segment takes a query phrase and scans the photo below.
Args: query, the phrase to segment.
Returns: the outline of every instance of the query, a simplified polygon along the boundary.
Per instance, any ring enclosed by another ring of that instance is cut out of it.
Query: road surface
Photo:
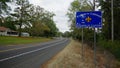
[[[11,46],[0,46],[0,68],[40,68],[41,64],[45,63],[47,61],[52,57],[63,49],[70,41],[71,40],[67,39],[63,38],[64,39],[55,39],[55,40],[43,43],[29,44],[25,45]]]

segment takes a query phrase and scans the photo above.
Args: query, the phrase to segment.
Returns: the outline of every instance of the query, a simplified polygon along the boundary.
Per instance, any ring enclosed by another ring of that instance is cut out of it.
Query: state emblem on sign
[[[92,19],[91,17],[90,19],[89,15],[85,20],[89,23]]]

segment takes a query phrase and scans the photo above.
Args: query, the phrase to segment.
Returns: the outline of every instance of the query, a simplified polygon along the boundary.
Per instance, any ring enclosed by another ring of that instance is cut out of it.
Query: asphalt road
[[[0,46],[0,68],[40,68],[41,66],[41,64],[45,63],[47,61],[52,58],[52,57],[63,49],[70,41],[71,40],[63,38],[61,39],[55,39],[55,40],[43,43],[29,44],[25,45],[11,46]]]

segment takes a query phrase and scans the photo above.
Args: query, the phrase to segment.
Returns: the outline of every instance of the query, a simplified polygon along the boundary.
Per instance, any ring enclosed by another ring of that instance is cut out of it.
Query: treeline
[[[98,10],[102,11],[103,23],[103,27],[102,29],[98,29],[97,33],[96,31],[97,35],[97,46],[99,46],[110,51],[112,53],[120,60],[120,30],[118,29],[120,29],[119,25],[120,25],[119,21],[120,23],[119,17],[120,19],[120,1],[118,0],[114,0],[114,40],[112,43],[111,38],[111,0],[100,0],[98,1],[97,2],[96,8],[97,7],[102,7]],[[93,9],[93,3],[92,5],[91,1],[87,0],[74,0],[71,4],[68,10],[67,17],[68,15],[69,21],[70,23],[71,21],[71,34],[74,39],[76,39],[81,40],[82,34],[82,29],[78,28],[76,28],[75,21],[75,15],[76,11],[92,11]],[[90,44],[88,45],[93,45],[94,37],[94,30],[91,28],[85,28],[83,29],[84,33],[84,42]]]
[[[53,17],[56,15],[52,12],[50,12],[39,6],[35,6],[35,5],[29,3],[29,0],[0,0],[0,26],[3,26],[9,28],[13,30],[15,30],[19,32],[19,36],[21,36],[21,32],[26,32],[30,33],[31,36],[40,36],[51,37],[56,36],[57,32],[58,32],[58,28],[56,26],[55,22],[53,21]],[[14,8],[15,6],[14,10],[10,5],[11,3]]]

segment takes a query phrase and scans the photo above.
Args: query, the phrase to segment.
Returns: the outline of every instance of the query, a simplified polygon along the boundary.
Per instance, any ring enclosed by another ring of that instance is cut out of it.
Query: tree
[[[103,12],[104,23],[103,30],[103,37],[104,35],[105,39],[110,40],[111,38],[111,0],[100,0],[100,4],[99,4],[101,7],[101,9]],[[119,21],[120,15],[119,16],[120,12],[120,1],[118,0],[113,0],[114,2],[114,34],[115,40],[120,40],[120,36],[119,38],[120,34],[120,33],[118,29],[120,29],[119,25],[120,25]]]
[[[69,7],[67,15],[69,19],[69,22],[71,22],[71,26],[72,34],[73,38],[78,39],[80,40],[81,38],[81,29],[76,28],[75,23],[75,15],[76,11],[92,11],[93,7],[92,9],[93,5],[91,5],[91,2],[90,4],[88,0],[80,0],[80,3],[79,0],[74,0],[71,4],[71,6]],[[87,28],[85,29],[84,30],[84,35],[87,37],[83,38],[87,41],[91,40],[92,42],[93,38],[92,40],[93,36],[93,31],[91,29]]]
[[[14,25],[17,23],[14,22],[12,17],[11,16],[7,16],[9,17],[6,17],[4,22],[3,25],[5,27],[9,28],[13,30],[16,30],[16,26]]]
[[[48,36],[52,37],[56,35],[58,31],[58,30],[55,23],[54,24],[53,17],[55,14],[51,12],[44,10],[44,8],[42,8],[39,6],[35,6],[29,3],[29,0],[13,0],[14,4],[15,2],[16,9],[15,7],[14,12],[9,15],[8,15],[4,18],[5,19],[3,24],[2,21],[3,23],[3,16],[2,18],[3,10],[7,12],[7,7],[8,7],[6,3],[7,1],[11,1],[9,0],[3,0],[1,1],[0,2],[1,4],[0,5],[4,5],[6,6],[2,6],[2,10],[0,10],[0,25],[7,27],[13,30],[16,30],[15,25],[17,25],[17,31],[19,32],[19,36],[21,36],[21,32],[23,31],[28,32],[32,35],[35,36],[43,36],[50,37]],[[24,26],[24,28],[21,27]]]
[[[10,8],[7,4],[7,2],[11,2],[11,0],[0,0],[0,26],[3,26],[4,21],[4,17],[2,15],[6,13],[8,13],[8,8],[10,11]]]
[[[31,26],[29,27],[28,27],[31,34],[31,35],[36,36],[47,36],[45,37],[51,36],[55,36],[56,35],[58,30],[53,20],[53,17],[55,14],[51,12],[45,10],[39,6],[32,6],[31,5],[29,14],[30,18],[30,22]]]
[[[37,22],[36,22],[31,29],[32,31],[31,32],[32,36],[46,36],[44,34],[46,33],[44,32],[49,32],[49,28],[45,25],[43,23]]]
[[[57,29],[55,22],[54,24],[53,18],[54,14],[49,12],[47,12],[43,18],[42,22],[43,20],[43,24],[44,22],[46,26],[47,25],[49,27],[50,31],[48,34],[50,35],[48,36],[56,36],[58,31],[58,27]]]
[[[28,12],[29,12],[31,4],[30,5],[28,0],[17,0],[15,1],[16,5],[18,5],[17,9],[16,7],[14,11],[16,12],[15,13],[10,15],[14,16],[16,19],[17,24],[18,22],[19,27],[18,32],[19,30],[19,36],[21,36],[22,26],[22,25],[26,26],[24,25],[29,24],[29,19],[30,17]]]
[[[71,37],[71,32],[67,31],[65,33],[64,31],[63,37]]]

